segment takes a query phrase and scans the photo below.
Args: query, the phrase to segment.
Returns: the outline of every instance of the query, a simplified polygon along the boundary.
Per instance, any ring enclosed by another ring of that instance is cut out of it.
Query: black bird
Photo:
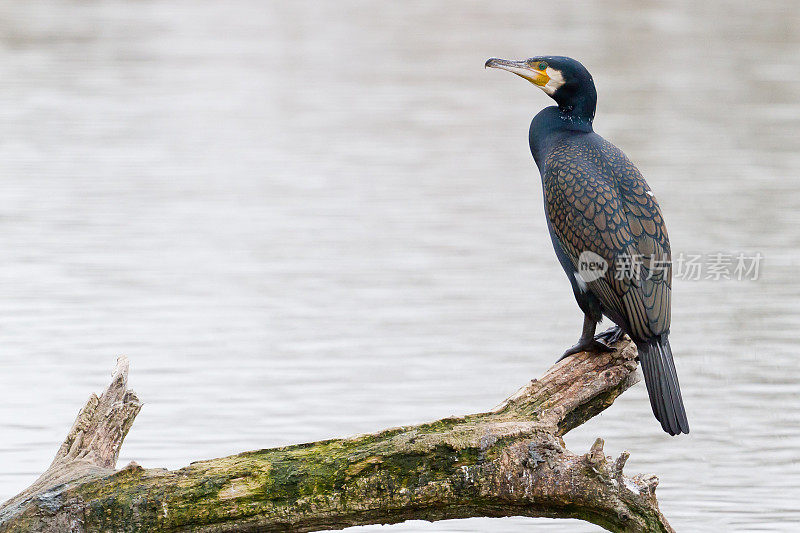
[[[653,413],[667,433],[674,435],[690,432],[668,337],[670,328],[671,280],[670,246],[662,214],[650,188],[639,171],[623,152],[593,131],[597,95],[592,76],[580,62],[564,56],[540,56],[518,61],[491,58],[484,65],[510,71],[544,90],[558,104],[541,110],[532,120],[529,132],[530,150],[541,174],[547,223],[556,254],[570,281],[577,303],[585,315],[582,333],[578,343],[566,351],[562,358],[583,351],[610,351],[609,344],[628,334],[637,346]],[[605,314],[616,326],[595,337],[596,325]]]

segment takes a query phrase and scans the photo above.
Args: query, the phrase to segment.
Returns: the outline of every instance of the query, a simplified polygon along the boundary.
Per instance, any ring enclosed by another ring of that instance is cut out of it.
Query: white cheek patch
[[[550,79],[542,88],[548,95],[553,95],[557,89],[561,87],[565,82],[561,71],[548,67],[545,72]]]

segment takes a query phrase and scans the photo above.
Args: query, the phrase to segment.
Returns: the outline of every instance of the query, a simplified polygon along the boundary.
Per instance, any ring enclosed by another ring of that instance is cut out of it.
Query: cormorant
[[[582,333],[577,344],[566,351],[562,358],[583,351],[601,352],[611,350],[607,344],[628,333],[637,346],[653,413],[667,433],[674,435],[690,432],[668,337],[670,326],[671,280],[670,246],[660,207],[640,172],[622,151],[593,131],[597,95],[592,76],[582,64],[571,58],[560,56],[539,56],[517,61],[490,58],[484,66],[507,70],[537,85],[558,104],[541,110],[532,120],[529,132],[530,149],[541,175],[547,224],[556,254],[570,281],[577,303],[585,315]],[[595,337],[596,325],[605,314],[616,326]]]

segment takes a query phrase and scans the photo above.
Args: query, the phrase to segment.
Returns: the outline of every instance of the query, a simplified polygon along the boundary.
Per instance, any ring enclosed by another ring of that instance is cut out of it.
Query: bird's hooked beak
[[[530,63],[529,60],[518,60],[518,61],[495,58],[489,58],[485,64],[485,68],[491,67],[505,70],[513,73],[521,77],[542,88],[547,85],[550,80],[550,76],[546,73],[547,67],[541,70],[537,68],[539,62]]]

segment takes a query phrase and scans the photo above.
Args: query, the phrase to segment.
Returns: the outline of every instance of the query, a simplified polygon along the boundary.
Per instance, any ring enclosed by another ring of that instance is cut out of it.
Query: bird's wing
[[[627,321],[631,333],[638,338],[648,338],[668,331],[670,322],[671,272],[669,265],[669,244],[659,208],[640,173],[621,152],[609,143],[599,144],[569,142],[556,147],[545,161],[544,184],[548,216],[557,239],[579,273],[582,252],[591,252],[603,258],[609,267],[603,277],[586,279],[588,289],[597,296],[610,315],[619,317]]]
[[[609,166],[612,170],[617,188],[626,214],[629,232],[642,259],[642,272],[640,290],[648,321],[648,328],[655,336],[669,331],[671,319],[671,294],[672,272],[670,244],[660,207],[648,185],[637,168],[620,150],[610,143],[604,141],[601,149]]]

